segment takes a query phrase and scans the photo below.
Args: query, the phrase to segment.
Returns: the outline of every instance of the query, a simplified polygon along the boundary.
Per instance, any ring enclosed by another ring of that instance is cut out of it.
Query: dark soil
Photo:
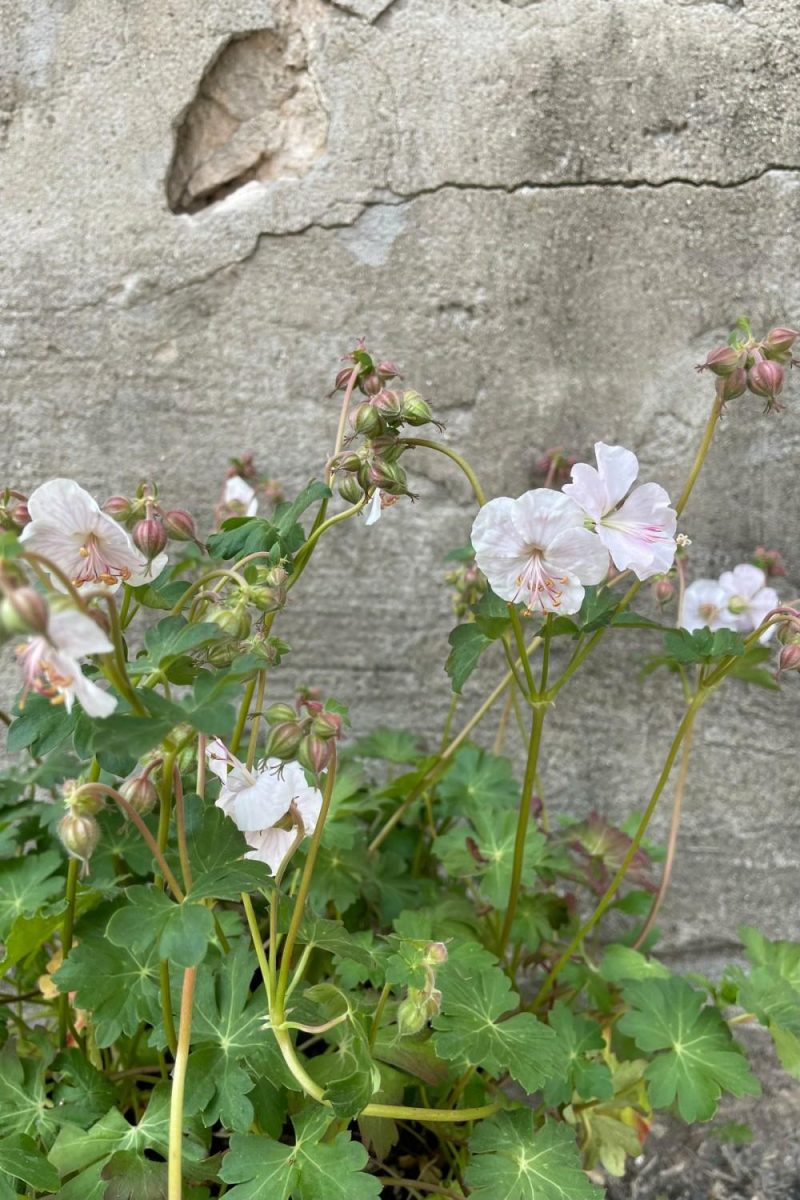
[[[749,1055],[763,1088],[763,1096],[725,1101],[712,1122],[690,1128],[659,1114],[654,1123],[643,1154],[632,1166],[623,1180],[605,1180],[609,1200],[800,1200],[800,1084],[779,1067],[767,1037],[755,1032],[747,1038]]]

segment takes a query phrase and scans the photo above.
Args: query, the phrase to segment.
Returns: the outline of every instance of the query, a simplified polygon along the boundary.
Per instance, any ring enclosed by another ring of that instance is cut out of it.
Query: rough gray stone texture
[[[563,443],[586,454],[597,437],[636,447],[646,475],[677,491],[705,419],[711,385],[691,369],[744,310],[758,328],[800,320],[799,10],[794,0],[382,0],[138,0],[0,0],[0,187],[4,251],[0,272],[0,334],[4,427],[2,479],[25,489],[56,473],[69,473],[101,496],[156,475],[165,495],[209,518],[228,456],[248,448],[292,490],[321,468],[333,437],[337,403],[324,400],[339,358],[359,335],[396,360],[447,421],[447,439],[469,455],[491,493],[517,494],[531,483],[531,465],[546,447]],[[445,551],[466,540],[473,509],[463,482],[444,459],[419,456],[411,467],[418,503],[397,505],[377,527],[335,530],[291,604],[292,678],[317,683],[351,703],[356,730],[395,721],[435,736],[448,700],[441,664],[452,619],[441,579]],[[774,935],[800,933],[796,680],[780,696],[731,687],[700,715],[675,882],[663,924],[673,953],[707,961],[733,943],[738,922],[755,922]],[[634,659],[624,661],[610,639],[552,713],[541,777],[551,804],[621,814],[642,804],[680,712],[673,680],[635,678],[648,639],[620,632]],[[696,574],[732,566],[762,540],[783,549],[798,578],[798,395],[783,415],[765,418],[750,398],[732,404],[686,518]],[[194,198],[220,198],[195,213],[171,212],[198,171],[207,173]],[[490,687],[502,664],[487,660],[481,680]]]

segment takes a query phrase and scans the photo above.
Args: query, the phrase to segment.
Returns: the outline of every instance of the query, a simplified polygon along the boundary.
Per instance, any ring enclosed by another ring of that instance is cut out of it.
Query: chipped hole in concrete
[[[329,118],[318,87],[310,69],[308,34],[324,9],[316,0],[290,0],[278,10],[276,27],[232,34],[206,68],[193,98],[177,123],[174,153],[166,184],[168,205],[173,213],[194,213],[226,197],[248,182],[302,177],[308,173],[326,150]]]

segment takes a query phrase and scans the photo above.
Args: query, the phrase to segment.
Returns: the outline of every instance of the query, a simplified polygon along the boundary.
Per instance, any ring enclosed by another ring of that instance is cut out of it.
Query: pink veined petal
[[[492,500],[482,507],[476,517],[472,527],[471,538],[478,566],[485,575],[496,594],[507,600],[514,600],[519,587],[518,578],[526,566],[529,557],[525,552],[525,545],[512,519],[515,501],[507,497],[500,497]]]
[[[641,581],[669,570],[674,560],[676,545],[674,536],[677,519],[675,511],[669,507],[669,497],[660,485],[649,483],[636,488],[618,510],[607,515],[597,527],[598,534],[611,555],[613,561],[618,570],[632,569]]]
[[[91,529],[93,520],[100,510],[97,503],[90,494],[73,480],[62,478],[56,478],[41,485],[33,491],[27,502],[32,524],[41,520],[50,525],[59,527],[66,534],[77,533]],[[29,524],[23,531],[22,538],[31,537]]]
[[[546,561],[554,566],[558,572],[572,574],[581,584],[599,584],[608,575],[609,563],[608,552],[597,534],[581,526],[563,531],[548,547]]]
[[[84,656],[111,652],[114,647],[105,633],[90,617],[75,608],[51,612],[48,623],[48,637],[54,646],[69,657],[77,659]]]
[[[593,521],[600,521],[610,506],[603,483],[597,470],[588,464],[578,463],[573,466],[571,474],[572,482],[564,485],[561,491],[578,505]]]
[[[638,477],[639,465],[636,455],[625,447],[597,442],[594,448],[598,466],[598,471],[606,493],[607,501],[607,511],[616,507],[627,494]]]
[[[258,831],[245,834],[246,843],[253,848],[244,855],[244,858],[263,862],[268,866],[272,874],[276,874],[295,840],[296,832],[273,828]]]
[[[583,586],[572,576],[568,575],[553,579],[557,591],[545,589],[539,591],[529,597],[520,595],[518,599],[524,599],[531,613],[567,615],[577,612],[582,605],[585,593]]]
[[[36,553],[53,562],[70,580],[78,576],[84,565],[79,551],[83,543],[83,534],[65,531],[63,527],[44,519],[32,522],[23,528],[20,540]],[[52,578],[54,586],[60,591],[67,591],[57,576]]]
[[[514,501],[510,514],[511,520],[518,533],[523,549],[530,546],[539,547],[544,551],[557,536],[564,531],[582,525],[584,518],[581,509],[565,494],[547,488],[531,489]]]
[[[105,513],[99,510],[89,531],[94,533],[100,544],[104,558],[113,567],[128,569],[131,573],[144,571],[147,566],[146,556],[136,549],[131,537],[123,527]]]

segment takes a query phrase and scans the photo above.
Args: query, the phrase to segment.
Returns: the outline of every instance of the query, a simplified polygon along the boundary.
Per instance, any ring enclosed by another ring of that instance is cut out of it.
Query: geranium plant
[[[749,970],[731,966],[718,982],[674,974],[653,955],[657,916],[670,882],[693,731],[708,696],[728,684],[773,689],[800,664],[800,611],[773,586],[781,558],[764,550],[713,580],[692,578],[682,518],[719,422],[749,390],[775,412],[797,332],[776,328],[758,340],[744,320],[701,367],[716,379],[706,430],[679,497],[646,480],[631,449],[597,442],[592,463],[552,450],[542,463],[543,484],[518,497],[486,498],[474,470],[438,435],[431,405],[403,384],[396,367],[357,346],[335,380],[341,411],[331,456],[299,496],[288,501],[247,455],[233,463],[219,499],[216,530],[202,542],[189,512],[167,505],[153,482],[99,505],[75,480],[57,479],[1,497],[0,625],[20,664],[22,691],[2,715],[13,763],[0,778],[4,1044],[0,1056],[0,1197],[57,1195],[65,1200],[226,1196],[231,1200],[439,1197],[490,1200],[590,1200],[603,1196],[601,1169],[616,1175],[645,1148],[653,1109],[669,1109],[689,1123],[711,1119],[723,1094],[757,1094],[759,1084],[735,1031],[745,1021],[765,1025],[787,1070],[800,1078],[800,946],[741,930]],[[445,730],[421,739],[399,728],[351,729],[345,704],[308,686],[294,695],[283,683],[280,617],[330,528],[349,521],[353,535],[410,499],[415,456],[444,453],[465,476],[477,504],[469,545],[451,556],[456,617],[445,665],[454,692]],[[553,740],[576,674],[602,639],[630,654],[630,629],[652,643],[645,670],[662,670],[685,704],[641,808],[618,828],[601,816],[553,812],[539,781],[541,746]],[[672,803],[670,841],[662,853],[646,837],[659,802]],[[503,750],[508,723],[518,722],[527,750],[520,778]],[[474,671],[486,697],[460,716],[459,693]]]

